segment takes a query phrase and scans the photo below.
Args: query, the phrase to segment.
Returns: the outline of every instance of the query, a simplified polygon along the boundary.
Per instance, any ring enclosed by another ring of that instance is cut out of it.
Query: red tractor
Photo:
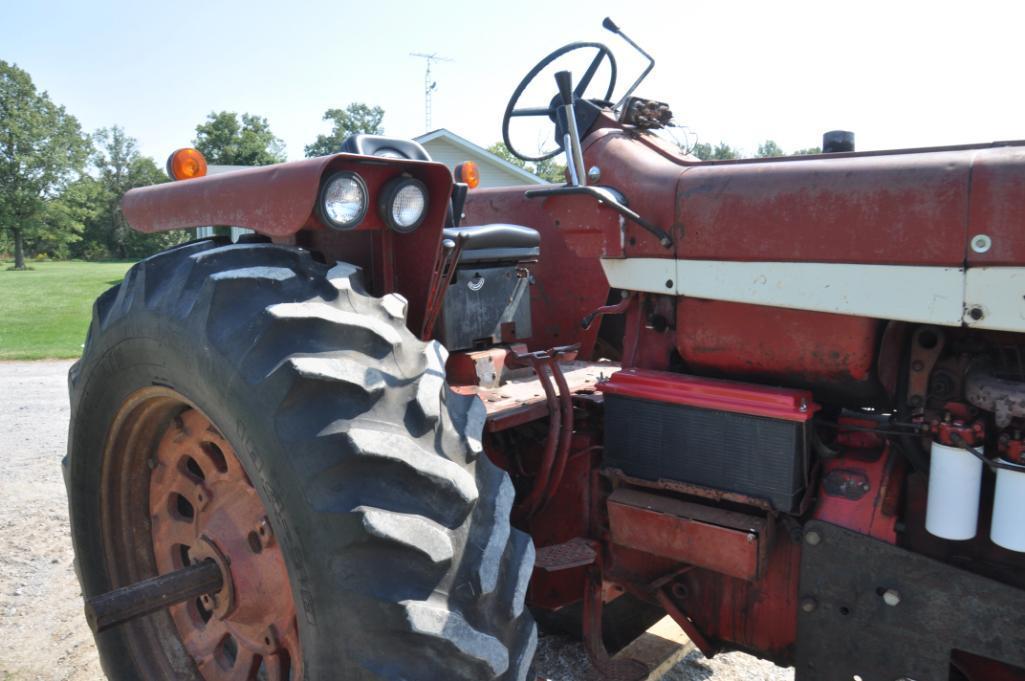
[[[595,664],[612,679],[638,678],[644,670],[608,654],[668,613],[706,655],[739,649],[795,668],[799,681],[1025,680],[1025,142],[855,153],[849,135],[831,135],[822,155],[701,163],[652,134],[672,119],[666,104],[615,92],[615,60],[602,43],[574,43],[551,53],[519,84],[502,126],[529,115],[548,120],[569,163],[565,186],[470,189],[413,141],[356,135],[336,155],[209,176],[193,150],[172,156],[171,174],[187,180],[133,190],[122,201],[128,224],[144,232],[212,225],[241,226],[256,232],[234,243],[218,238],[194,241],[143,260],[97,301],[84,353],[69,375],[72,411],[66,472],[79,574],[106,673],[114,679],[508,681],[528,679],[539,624],[582,636]],[[520,94],[545,67],[578,49],[595,55],[576,83],[562,70],[546,106],[520,106]],[[593,93],[597,72],[611,80]]]

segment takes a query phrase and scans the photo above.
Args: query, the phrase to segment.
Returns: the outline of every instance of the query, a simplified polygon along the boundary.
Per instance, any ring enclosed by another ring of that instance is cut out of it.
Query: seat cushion
[[[459,264],[490,261],[503,262],[537,259],[539,252],[540,236],[537,230],[519,225],[497,223],[444,229],[444,237],[454,240],[462,236],[465,240]]]

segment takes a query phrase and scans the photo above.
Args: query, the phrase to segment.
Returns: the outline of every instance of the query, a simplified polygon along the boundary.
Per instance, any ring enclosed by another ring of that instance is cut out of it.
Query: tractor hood
[[[585,157],[651,221],[672,228],[675,250],[665,250],[650,236],[627,225],[622,253],[607,253],[602,263],[611,287],[687,297],[903,321],[1017,331],[1025,328],[1025,142],[722,162],[691,162],[643,139],[613,130],[595,132]]]

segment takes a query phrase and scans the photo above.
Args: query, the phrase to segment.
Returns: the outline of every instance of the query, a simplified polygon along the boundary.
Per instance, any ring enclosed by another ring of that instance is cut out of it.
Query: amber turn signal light
[[[456,180],[466,184],[472,189],[480,185],[480,172],[476,163],[472,161],[466,161],[456,166],[455,171]]]
[[[207,162],[202,153],[193,148],[182,148],[173,152],[168,159],[166,167],[167,174],[174,180],[185,180],[206,176],[208,167]]]

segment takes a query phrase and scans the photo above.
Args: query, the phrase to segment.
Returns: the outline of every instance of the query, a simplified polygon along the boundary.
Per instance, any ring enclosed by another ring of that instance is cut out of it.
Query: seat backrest
[[[465,240],[459,261],[460,265],[472,263],[491,262],[513,263],[537,259],[539,255],[540,236],[537,230],[519,225],[497,223],[473,226],[446,228],[443,232],[445,238],[454,239],[461,237]]]
[[[433,160],[423,146],[412,140],[361,133],[357,133],[346,138],[342,143],[340,152],[374,156],[380,156],[413,160],[428,161]]]

